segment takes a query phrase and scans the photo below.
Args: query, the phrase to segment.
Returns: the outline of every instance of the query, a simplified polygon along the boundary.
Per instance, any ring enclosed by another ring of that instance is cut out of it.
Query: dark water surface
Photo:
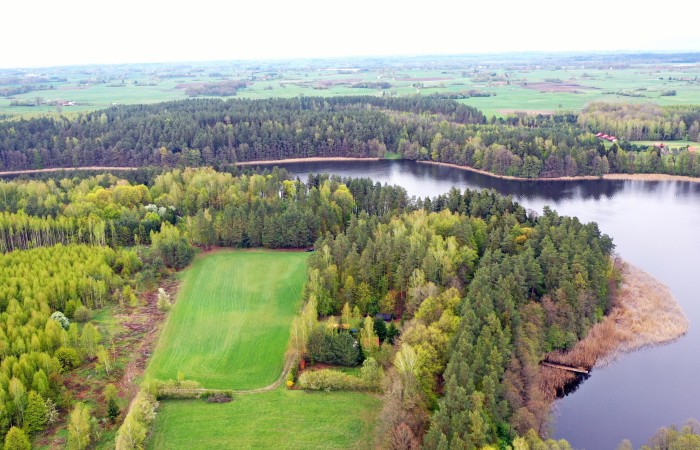
[[[661,427],[681,423],[690,417],[700,418],[700,335],[696,326],[700,318],[700,183],[668,181],[658,182],[606,180],[564,182],[520,182],[497,179],[458,169],[403,161],[383,161],[296,163],[280,165],[304,181],[309,172],[323,172],[351,177],[369,177],[376,181],[403,186],[411,196],[432,196],[447,192],[451,187],[479,189],[491,188],[505,195],[511,195],[527,208],[540,212],[546,204],[564,215],[578,216],[584,222],[597,221],[601,231],[613,237],[617,252],[626,260],[650,273],[669,286],[691,322],[689,333],[677,342],[625,355],[608,367],[594,370],[591,376],[572,394],[557,402],[552,435],[557,438],[567,438],[576,449],[614,449],[626,437],[638,448]]]

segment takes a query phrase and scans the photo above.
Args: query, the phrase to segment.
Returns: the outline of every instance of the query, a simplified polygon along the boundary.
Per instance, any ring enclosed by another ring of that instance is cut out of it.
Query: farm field
[[[235,443],[235,448],[290,448],[323,449],[372,448],[375,422],[381,406],[380,399],[368,394],[352,392],[314,392],[292,391],[281,388],[273,391],[256,394],[236,395],[232,402],[223,404],[207,403],[201,400],[173,400],[161,402],[147,449],[190,449],[194,448],[229,449]]]
[[[0,98],[0,114],[31,116],[46,114],[64,114],[101,109],[116,104],[150,103],[188,98],[187,86],[243,81],[247,86],[228,98],[249,98],[254,99],[278,97],[356,95],[386,95],[397,96],[418,94],[479,92],[490,96],[472,96],[460,101],[483,110],[487,117],[506,115],[516,111],[536,112],[578,111],[591,101],[638,103],[650,102],[662,105],[700,104],[700,65],[664,63],[652,64],[633,64],[623,67],[604,67],[599,63],[576,62],[517,63],[496,59],[490,63],[485,55],[480,59],[465,57],[462,62],[437,59],[430,63],[422,62],[417,68],[407,61],[389,58],[385,60],[317,61],[313,63],[278,61],[260,65],[232,62],[167,65],[140,65],[46,68],[30,75],[49,81],[33,81],[28,72],[16,71],[4,77],[0,70],[0,89],[22,86],[22,75],[26,83],[45,88]],[[39,97],[47,103],[39,106],[11,106],[11,102],[34,103]],[[76,103],[58,109],[52,104],[59,100]],[[3,79],[15,84],[1,84]]]
[[[306,252],[252,251],[222,251],[199,257],[185,273],[178,298],[170,313],[147,370],[147,375],[163,380],[174,379],[181,373],[188,379],[199,381],[204,387],[217,389],[247,389],[263,387],[274,382],[281,374],[292,319],[299,309],[306,270]]]

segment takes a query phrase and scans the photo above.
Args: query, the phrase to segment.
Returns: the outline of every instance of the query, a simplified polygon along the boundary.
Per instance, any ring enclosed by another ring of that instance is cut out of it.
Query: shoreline
[[[630,181],[679,181],[700,183],[700,177],[693,177],[680,175],[662,174],[636,174],[612,173],[601,176],[583,176],[544,178],[527,178],[496,174],[483,170],[451,163],[431,161],[414,161],[419,164],[442,166],[471,172],[498,179],[525,182],[556,182],[579,181],[611,180]],[[309,157],[305,158],[297,158],[270,160],[260,160],[231,163],[232,166],[249,166],[311,162],[376,161],[386,160],[385,158],[375,157]],[[9,171],[0,171],[0,177],[5,176],[28,174],[48,173],[66,171],[134,171],[142,167],[112,166],[86,166],[81,167],[50,168],[42,169],[28,169]],[[167,167],[155,166],[163,169]]]
[[[594,325],[583,339],[577,342],[573,348],[565,352],[555,351],[546,355],[545,360],[570,366],[581,367],[591,370],[609,365],[623,355],[649,347],[671,343],[682,337],[687,333],[689,322],[669,288],[648,273],[626,262],[621,261],[622,283],[614,296],[612,308],[602,321]],[[569,384],[576,382],[578,377],[570,372],[552,368],[540,366],[538,374],[540,390],[551,406],[560,392],[564,391]]]
[[[548,178],[527,178],[496,174],[484,170],[478,169],[468,166],[463,166],[451,163],[428,161],[415,161],[416,163],[441,166],[449,167],[468,171],[495,178],[513,181],[542,182],[557,182],[595,180],[617,180],[640,181],[683,181],[700,183],[700,178],[679,175],[663,174],[634,174],[616,173],[606,174],[602,176],[571,176]]]
[[[235,166],[247,166],[260,165],[281,164],[290,163],[313,162],[351,161],[377,161],[382,160],[385,158],[373,157],[308,157],[306,158],[294,158],[279,160],[262,160],[238,162],[232,164]]]
[[[104,171],[112,170],[119,171],[131,171],[140,169],[140,167],[117,166],[113,167],[105,166],[86,166],[82,167],[51,168],[39,169],[27,169],[11,171],[1,171],[0,176],[45,173],[68,171]]]

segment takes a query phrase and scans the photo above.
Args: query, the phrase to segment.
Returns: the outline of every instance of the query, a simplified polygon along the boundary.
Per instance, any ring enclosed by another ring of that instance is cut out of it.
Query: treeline
[[[662,173],[691,176],[700,176],[700,155],[683,150],[677,154],[663,154],[657,147],[635,152],[635,146],[616,142],[608,146],[589,132],[584,131],[564,118],[560,122],[555,119],[517,119],[504,120],[505,124],[514,121],[519,125],[494,124],[475,126],[442,126],[440,131],[433,136],[431,142],[405,140],[400,142],[398,151],[405,157],[412,159],[445,162],[472,167],[496,174],[531,179],[582,176],[601,176],[608,173]]]
[[[235,96],[239,90],[247,87],[248,83],[244,81],[239,81],[227,80],[229,81],[224,81],[208,83],[195,83],[179,85],[176,88],[184,88],[186,93],[189,97],[208,96]]]
[[[476,109],[447,100],[427,97],[384,98],[368,97],[303,98],[291,99],[221,101],[212,99],[202,99],[146,105],[120,106],[79,116],[75,119],[61,118],[42,118],[0,122],[0,166],[5,170],[49,167],[100,166],[188,166],[211,165],[241,161],[312,156],[382,156],[386,148],[395,148],[403,128],[392,121],[386,111],[396,111],[417,114],[429,114],[460,123],[477,123],[485,121],[483,115]]]
[[[422,204],[423,209],[397,216],[386,224],[370,217],[353,218],[345,233],[324,237],[316,243],[317,252],[310,258],[307,291],[322,315],[339,314],[345,303],[364,314],[389,313],[407,321],[402,328],[401,345],[394,362],[397,372],[381,415],[393,448],[412,448],[425,432],[425,448],[481,448],[490,444],[509,445],[518,434],[532,429],[543,434],[550,405],[542,398],[537,381],[538,364],[547,351],[571,348],[609,309],[609,285],[612,275],[610,256],[614,246],[608,237],[601,234],[595,224],[584,224],[546,209],[542,217],[528,216],[522,207],[494,194],[455,191]],[[428,411],[436,409],[429,421]]]
[[[187,233],[191,243],[205,247],[213,245],[235,247],[301,248],[312,246],[322,234],[343,232],[351,217],[362,212],[379,217],[404,210],[411,204],[404,188],[393,186],[382,186],[367,179],[348,180],[346,185],[338,178],[314,176],[305,182],[288,179],[287,171],[276,169],[269,173],[235,176],[210,169],[186,169],[167,172],[155,177],[150,188],[142,184],[130,184],[111,175],[98,175],[93,177],[42,181],[0,181],[0,217],[0,252],[63,244],[82,243],[94,245],[108,245],[114,248],[151,243],[152,232],[160,232],[163,223],[177,224]]]
[[[658,127],[640,125],[646,138],[651,129],[670,128],[673,136],[696,137],[699,110],[689,107],[614,106],[596,104],[580,115],[566,114],[551,116],[516,116],[487,122],[479,111],[440,96],[414,96],[397,98],[349,97],[222,101],[205,99],[148,105],[120,106],[68,119],[43,118],[0,122],[0,166],[5,169],[87,166],[217,166],[242,161],[314,157],[382,157],[387,151],[399,153],[405,159],[454,163],[469,166],[496,174],[533,179],[569,176],[599,176],[609,173],[664,173],[700,177],[700,156],[684,150],[677,154],[666,154],[655,148],[640,150],[625,143],[606,144],[592,133],[602,129],[611,134],[615,127],[612,117],[625,126],[638,126],[635,114],[647,114],[647,108]]]
[[[595,102],[588,105],[578,117],[578,123],[586,129],[594,133],[600,132],[629,140],[683,140],[698,141],[700,136],[700,106],[684,106],[662,107],[652,104],[628,104]]]

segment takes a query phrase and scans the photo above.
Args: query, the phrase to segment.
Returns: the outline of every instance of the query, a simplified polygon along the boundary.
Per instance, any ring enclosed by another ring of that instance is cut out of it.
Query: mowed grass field
[[[700,142],[686,141],[680,141],[682,140],[677,141],[669,140],[671,141],[660,140],[655,141],[631,141],[632,144],[638,145],[649,146],[653,146],[657,143],[661,142],[671,148],[678,148],[690,146],[696,147],[700,147]]]
[[[232,402],[223,404],[212,404],[199,400],[181,401],[177,400],[161,401],[152,434],[147,449],[193,449],[197,448],[218,449],[351,449],[372,449],[376,419],[381,407],[381,401],[373,395],[355,392],[314,392],[292,391],[281,388],[276,390],[257,394],[237,395]]]
[[[175,379],[180,371],[187,379],[199,381],[204,387],[222,389],[248,389],[262,387],[274,382],[281,374],[292,321],[300,306],[302,290],[305,279],[307,252],[281,252],[257,250],[253,251],[223,251],[199,257],[185,273],[176,303],[171,310],[147,370],[147,375],[162,380]]]

